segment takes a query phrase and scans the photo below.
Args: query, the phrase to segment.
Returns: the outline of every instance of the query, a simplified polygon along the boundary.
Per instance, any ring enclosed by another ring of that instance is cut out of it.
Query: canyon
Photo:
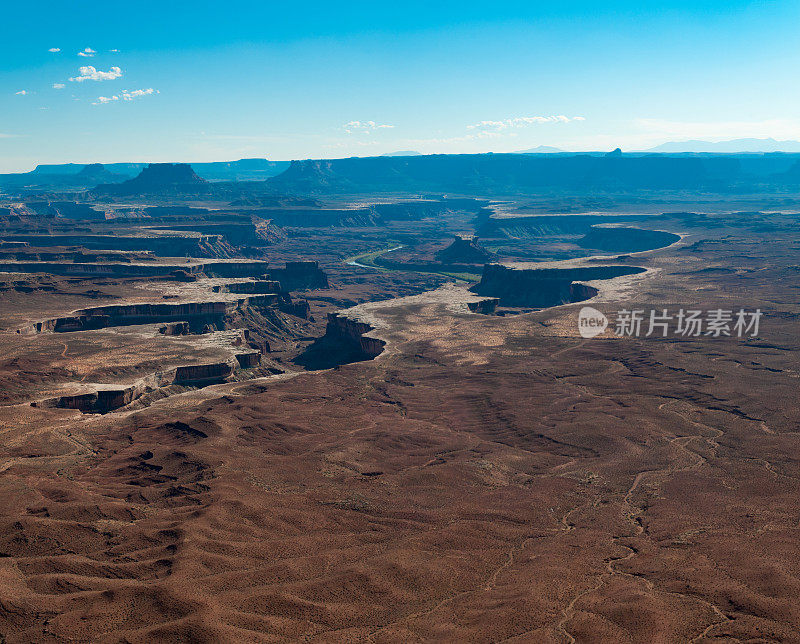
[[[279,168],[266,161],[209,167],[165,164],[43,169],[0,182],[0,456],[0,637],[1,641],[537,641],[794,641],[800,628],[797,556],[800,409],[793,402],[797,388],[800,195],[790,178],[793,159],[474,155],[296,161]],[[760,328],[744,335],[616,334],[613,324],[620,312],[739,311],[763,313]],[[588,305],[610,322],[595,338],[581,337],[577,316]]]

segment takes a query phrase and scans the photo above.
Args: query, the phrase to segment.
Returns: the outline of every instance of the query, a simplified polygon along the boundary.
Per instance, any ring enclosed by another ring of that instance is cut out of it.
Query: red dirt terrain
[[[749,218],[700,222],[685,215],[652,227],[686,235],[675,246],[615,260],[649,270],[595,283],[600,293],[589,303],[612,319],[619,308],[761,309],[764,313],[758,337],[618,337],[609,331],[591,340],[578,336],[578,302],[518,315],[494,316],[471,313],[466,303],[479,298],[455,284],[419,295],[363,304],[342,314],[371,327],[365,347],[382,346],[377,358],[316,372],[299,371],[178,392],[148,405],[101,415],[16,403],[0,407],[0,631],[7,642],[43,641],[608,642],[800,641],[800,501],[800,409],[797,404],[799,246],[793,220],[760,231]],[[362,281],[338,294],[361,301]],[[382,273],[379,290],[392,287]]]

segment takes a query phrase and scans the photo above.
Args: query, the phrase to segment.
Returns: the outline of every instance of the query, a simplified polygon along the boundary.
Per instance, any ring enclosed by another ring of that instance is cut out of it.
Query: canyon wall
[[[271,279],[279,281],[283,290],[288,291],[319,288],[328,288],[329,285],[327,275],[319,266],[318,261],[294,261],[286,262],[285,268],[272,268],[267,271]]]
[[[680,235],[663,231],[626,227],[604,226],[593,226],[585,236],[576,243],[584,248],[604,250],[605,251],[626,253],[646,251],[666,247],[680,240]]]
[[[481,281],[469,290],[479,294],[499,298],[499,304],[506,306],[517,306],[542,308],[589,299],[598,293],[597,288],[576,282],[579,280],[600,280],[645,272],[643,268],[627,266],[602,266],[556,269],[526,269],[509,267],[498,264],[486,264],[484,268]]]
[[[158,323],[176,323],[172,325],[166,325],[161,332],[167,335],[180,335],[187,327],[189,331],[196,333],[204,332],[208,326],[218,329],[226,328],[225,317],[248,307],[261,308],[276,307],[284,302],[285,297],[278,294],[258,294],[234,300],[170,303],[143,303],[101,306],[79,310],[70,315],[34,323],[16,330],[21,334],[32,334],[50,331],[57,332],[68,332],[92,330],[110,327]]]
[[[385,345],[385,341],[366,335],[375,328],[367,323],[353,319],[341,312],[328,313],[328,319],[325,335],[330,338],[344,342],[358,348],[360,352],[364,354],[364,359],[371,359],[377,357],[382,352]]]

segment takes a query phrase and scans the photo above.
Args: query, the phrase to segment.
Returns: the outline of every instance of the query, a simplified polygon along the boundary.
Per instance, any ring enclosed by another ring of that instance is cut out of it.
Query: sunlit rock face
[[[522,306],[545,307],[586,300],[597,295],[597,289],[577,281],[601,280],[645,272],[643,268],[627,266],[604,266],[562,269],[523,269],[488,263],[484,268],[481,281],[469,290],[479,294],[498,298],[502,306]]]

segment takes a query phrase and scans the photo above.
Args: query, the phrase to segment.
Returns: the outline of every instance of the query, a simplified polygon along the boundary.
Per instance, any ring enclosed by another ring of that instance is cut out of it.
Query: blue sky
[[[800,140],[800,48],[797,37],[800,1],[711,1],[501,2],[305,3],[169,1],[107,2],[63,0],[3,6],[4,37],[0,43],[0,171],[30,170],[36,163],[143,161],[207,161],[259,156],[274,159],[376,155],[397,150],[417,150],[424,153],[510,151],[548,145],[574,150],[642,149],[670,140],[769,137]]]

